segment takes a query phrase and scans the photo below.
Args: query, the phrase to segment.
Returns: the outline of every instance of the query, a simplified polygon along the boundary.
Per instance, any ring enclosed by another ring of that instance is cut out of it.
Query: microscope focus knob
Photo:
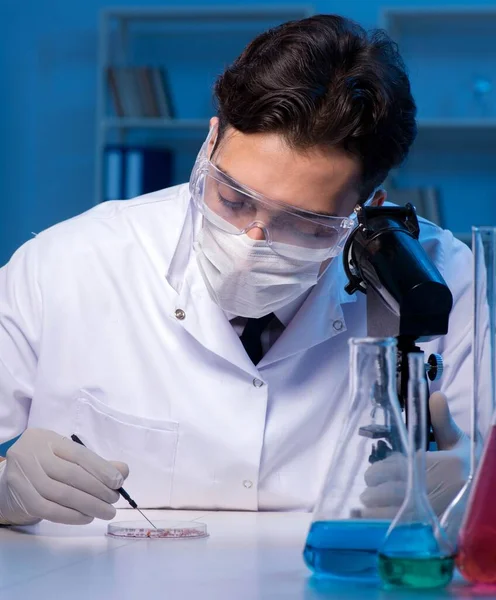
[[[437,354],[431,354],[428,359],[428,361],[425,366],[427,375],[430,381],[436,381],[440,379],[443,373],[444,368],[444,364],[441,355]]]

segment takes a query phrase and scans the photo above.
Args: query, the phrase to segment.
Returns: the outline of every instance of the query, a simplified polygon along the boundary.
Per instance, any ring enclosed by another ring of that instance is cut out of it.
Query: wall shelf
[[[309,4],[277,4],[279,5],[223,6],[209,6],[165,7],[161,8],[153,7],[111,7],[102,11],[102,19],[116,19],[126,21],[134,21],[181,20],[186,19],[190,21],[232,21],[233,19],[254,20],[283,17],[288,20],[292,18],[303,18],[303,16],[309,16],[314,13],[314,8]]]
[[[467,4],[463,6],[399,7],[386,7],[382,12],[381,24],[398,44],[409,73],[413,92],[418,108],[418,133],[410,157],[398,171],[396,179],[399,187],[436,187],[441,199],[442,226],[457,232],[456,236],[466,242],[470,240],[470,234],[464,231],[473,223],[496,224],[496,176],[494,168],[496,161],[496,17],[496,6],[480,6]]]
[[[496,148],[496,118],[480,119],[456,119],[420,118],[418,121],[418,134],[416,142],[417,145],[429,145],[445,149],[468,148],[481,149],[486,148]]]
[[[244,48],[247,42],[268,28],[286,21],[304,18],[315,13],[310,4],[271,4],[267,5],[223,6],[116,7],[105,8],[100,14],[97,113],[97,134],[95,188],[95,203],[102,202],[105,185],[105,150],[107,146],[127,147],[135,143],[142,147],[163,145],[173,151],[177,159],[173,184],[186,180],[202,141],[207,135],[210,117],[214,112],[210,101],[203,98],[204,91],[210,100],[210,86],[218,75]],[[172,114],[175,118],[117,117],[112,114],[107,79],[107,67],[149,66],[164,68],[171,74],[170,88],[180,110]],[[136,51],[137,46],[146,52],[142,55]],[[196,45],[200,43],[206,44],[203,51]],[[191,100],[188,108],[183,100]],[[225,33],[220,42],[220,30]]]
[[[381,12],[380,19],[380,25],[387,30],[396,39],[401,30],[410,31],[425,27],[434,27],[438,25],[469,28],[474,25],[479,26],[483,23],[487,24],[488,20],[496,19],[496,7],[492,6],[474,5],[466,5],[413,7],[384,7]]]
[[[496,117],[494,118],[453,118],[449,119],[437,118],[419,118],[418,121],[419,128],[424,129],[462,130],[460,131],[475,130],[485,130],[492,129],[496,131]]]
[[[128,118],[124,117],[120,118],[117,117],[104,119],[101,124],[104,129],[153,129],[176,130],[197,130],[203,134],[205,134],[209,126],[209,119],[176,119],[154,118]]]

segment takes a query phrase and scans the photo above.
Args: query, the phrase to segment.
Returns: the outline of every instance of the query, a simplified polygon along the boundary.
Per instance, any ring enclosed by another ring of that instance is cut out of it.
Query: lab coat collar
[[[198,220],[195,216],[195,212],[191,199],[187,205],[187,209],[173,256],[169,264],[169,268],[166,274],[166,278],[171,287],[178,293],[181,293],[185,275],[192,255],[192,240],[196,237],[198,226]]]
[[[347,331],[341,304],[355,301],[357,297],[348,295],[344,290],[346,279],[341,257],[336,257],[319,281],[311,290],[306,298],[301,296],[277,316],[286,327],[283,333],[257,366],[253,365],[224,311],[212,300],[201,275],[193,248],[193,242],[201,226],[201,218],[191,202],[167,276],[168,283],[177,291],[174,310],[170,316],[208,349],[256,377],[265,366],[310,348],[334,336]]]
[[[335,258],[323,276],[291,320],[277,342],[269,350],[257,366],[260,370],[273,363],[308,349],[346,331],[346,325],[342,305],[347,303],[356,301],[356,294],[350,295],[343,290],[347,280],[342,261],[342,256]]]
[[[301,308],[311,293],[313,288],[310,288],[297,298],[281,308],[277,310],[274,314],[286,328]]]
[[[201,216],[194,206],[194,202],[190,201],[175,251],[166,274],[167,281],[176,293],[174,304],[170,316],[192,336],[210,351],[234,364],[244,371],[255,377],[260,374],[246,353],[237,334],[222,309],[212,300],[201,275],[197,262],[193,244],[201,228]]]

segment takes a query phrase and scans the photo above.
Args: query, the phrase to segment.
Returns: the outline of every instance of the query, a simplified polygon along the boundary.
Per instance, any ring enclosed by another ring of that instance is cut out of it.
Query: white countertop
[[[143,600],[147,597],[165,600],[210,600],[295,599],[312,600],[328,598],[394,600],[404,598],[433,599],[451,597],[482,597],[458,579],[449,589],[436,592],[385,591],[377,588],[320,582],[312,578],[302,559],[302,553],[311,515],[296,513],[267,513],[144,511],[153,520],[197,520],[207,524],[210,537],[196,540],[145,540],[109,538],[105,534],[108,523],[100,521],[82,527],[61,525],[45,522],[33,527],[0,529],[0,599],[45,600],[63,598],[70,600],[96,599]],[[139,514],[130,510],[120,510],[115,521],[139,520]],[[496,598],[496,587],[491,594],[483,593],[485,597]]]

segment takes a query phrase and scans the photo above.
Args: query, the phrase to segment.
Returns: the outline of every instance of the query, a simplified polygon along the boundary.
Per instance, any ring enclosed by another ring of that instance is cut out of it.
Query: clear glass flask
[[[379,582],[377,552],[398,509],[398,505],[388,511],[383,508],[375,509],[367,504],[367,491],[366,474],[371,465],[386,459],[394,453],[406,454],[406,429],[403,421],[396,390],[396,339],[353,338],[349,340],[350,354],[350,384],[349,411],[338,441],[325,482],[315,509],[304,552],[304,560],[315,575],[364,582]],[[384,463],[386,472],[389,463]]]
[[[491,421],[491,416],[495,408],[496,374],[496,227],[472,227],[473,276],[473,330],[472,334],[473,382],[471,399],[470,472],[466,483],[442,515],[441,524],[452,544],[457,544],[462,522],[466,512],[483,445],[483,437],[487,434],[488,425]]]
[[[425,461],[427,394],[423,353],[410,353],[408,357],[409,369],[408,392],[408,468],[407,491],[403,504],[390,527],[385,540],[379,551],[379,569],[382,580],[386,585],[415,588],[433,588],[446,586],[452,579],[454,567],[454,551],[440,525],[428,499],[426,488],[426,465]]]

